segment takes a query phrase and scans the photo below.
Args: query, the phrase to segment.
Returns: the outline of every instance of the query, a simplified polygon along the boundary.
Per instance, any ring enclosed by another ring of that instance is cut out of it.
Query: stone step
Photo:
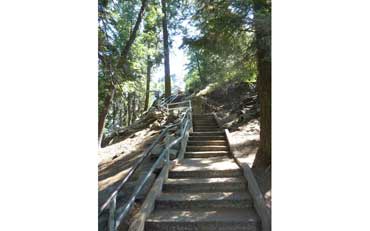
[[[192,121],[193,126],[218,126],[218,124],[214,121]]]
[[[197,128],[208,129],[220,128],[216,125],[203,125],[193,124],[193,128]]]
[[[193,131],[198,132],[214,132],[223,131],[220,129],[215,130],[217,129],[214,130],[207,130],[197,129],[193,129]]]
[[[199,129],[212,129],[216,128],[220,129],[217,125],[213,125],[209,124],[208,125],[200,124],[194,124],[193,122],[193,129],[197,128],[197,129],[201,128]]]
[[[173,168],[169,173],[169,178],[180,178],[195,177],[199,178],[206,177],[229,177],[242,176],[242,171],[239,167],[234,161],[233,159],[224,157],[212,157],[208,158],[191,158],[182,160],[182,162]]]
[[[195,118],[213,118],[215,117],[211,114],[193,114],[192,117]]]
[[[189,137],[189,141],[198,140],[226,140],[226,136],[225,135],[221,136],[223,135],[209,136],[194,136],[190,135]]]
[[[193,118],[192,122],[195,123],[208,123],[217,124],[217,120],[216,120],[213,118],[195,118],[195,119]]]
[[[217,129],[215,128],[220,129],[217,125],[206,125],[202,124],[202,125],[197,124],[193,124],[193,129]]]
[[[227,141],[225,140],[207,140],[197,141],[189,140],[187,144],[189,146],[195,146],[212,145],[226,145],[224,146],[228,145]]]
[[[203,170],[183,171],[172,171],[169,173],[169,177],[174,178],[183,178],[192,177],[196,178],[211,177],[235,177],[242,176],[242,173],[240,169],[236,170],[237,169],[233,170],[226,169],[228,170]],[[198,158],[201,159],[206,159],[204,158]]]
[[[196,132],[214,132],[223,131],[223,130],[219,128],[211,129],[198,129],[200,128],[196,129],[198,128],[193,128],[193,131]]]
[[[249,193],[245,192],[211,192],[207,193],[163,193],[157,198],[156,203],[156,209],[188,209],[211,208],[249,208],[253,206],[253,201]]]
[[[199,126],[197,125],[201,126],[203,125],[206,126],[218,126],[217,122],[212,120],[198,120],[194,121],[193,119],[192,123],[194,127],[194,125]]]
[[[222,135],[224,136],[225,135],[224,131],[216,131],[206,132],[202,131],[204,132],[193,132],[189,134],[192,136],[222,136]]]
[[[169,178],[164,182],[163,187],[163,192],[192,192],[196,193],[203,192],[224,192],[247,191],[247,184],[244,178],[240,177],[221,177],[217,178],[178,178],[180,179]]]
[[[228,146],[224,145],[211,145],[195,146],[189,146],[189,144],[186,148],[186,151],[217,151],[227,151],[229,150]]]
[[[185,158],[201,158],[218,157],[226,156],[230,153],[227,151],[201,151],[199,152],[185,152],[184,157]]]
[[[192,119],[195,120],[215,120],[215,117],[213,116],[193,116]]]
[[[213,125],[209,125],[205,126],[203,125],[199,125],[193,124],[193,129],[201,129],[203,130],[208,129],[212,129],[210,130],[215,129],[222,129],[218,127],[219,126]]]
[[[195,123],[203,123],[207,124],[209,123],[213,124],[217,124],[217,121],[215,119],[211,118],[208,119],[208,118],[204,119],[193,119],[192,122]]]
[[[213,118],[215,117],[193,117],[192,120],[195,121],[203,121],[201,122],[205,121],[208,122],[206,121],[211,121],[215,122],[217,121]]]
[[[146,221],[145,226],[146,231],[180,230],[193,231],[256,231],[261,230],[260,228],[261,224],[257,215],[253,209],[244,209],[230,208],[228,209],[208,209],[186,210],[174,210],[160,209],[156,210],[150,215]]]
[[[193,120],[193,124],[199,124],[199,125],[203,124],[208,125],[208,124],[217,126],[218,125],[216,121],[217,120]]]

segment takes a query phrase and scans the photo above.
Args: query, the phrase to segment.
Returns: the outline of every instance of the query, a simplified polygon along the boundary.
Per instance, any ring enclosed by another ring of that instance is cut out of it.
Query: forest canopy
[[[173,36],[182,35],[182,45],[178,48],[186,50],[187,61],[185,79],[187,92],[194,92],[202,89],[211,84],[222,84],[229,81],[250,82],[257,82],[260,102],[262,107],[267,108],[261,110],[261,143],[267,148],[260,151],[270,156],[271,148],[270,139],[271,87],[271,2],[264,0],[238,0],[232,1],[218,0],[214,1],[206,0],[125,0],[99,0],[98,21],[99,46],[98,50],[99,66],[99,143],[104,135],[131,124],[144,112],[148,109],[153,98],[152,90],[159,90],[167,96],[172,93],[174,87],[171,80],[171,71],[169,59],[169,53],[173,46]],[[151,82],[153,72],[164,64],[163,82]]]

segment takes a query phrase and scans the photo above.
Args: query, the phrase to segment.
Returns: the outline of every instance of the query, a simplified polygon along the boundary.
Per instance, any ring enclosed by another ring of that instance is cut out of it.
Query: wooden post
[[[116,213],[116,195],[111,202],[110,207],[109,214],[108,227],[109,231],[116,231],[115,225],[116,223],[115,215]]]
[[[188,139],[189,135],[189,131],[188,129],[189,125],[188,124],[185,128],[184,126],[185,132],[185,133],[181,143],[180,150],[178,155],[178,159],[181,160],[183,159],[186,148],[186,146]]]

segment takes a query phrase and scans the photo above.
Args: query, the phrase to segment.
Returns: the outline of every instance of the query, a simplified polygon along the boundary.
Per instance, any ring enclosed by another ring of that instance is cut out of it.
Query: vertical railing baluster
[[[116,218],[115,220],[116,206],[116,202],[117,196],[115,196],[111,202],[110,207],[109,214],[108,227],[109,231],[116,231],[115,223],[117,222],[115,222]]]
[[[167,149],[166,158],[167,161],[165,162],[169,163],[170,161],[170,151],[169,150],[171,149]]]

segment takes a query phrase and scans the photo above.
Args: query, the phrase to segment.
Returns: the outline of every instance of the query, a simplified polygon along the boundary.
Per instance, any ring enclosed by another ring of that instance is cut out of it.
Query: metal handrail
[[[125,177],[113,192],[106,201],[100,208],[99,211],[98,216],[100,216],[105,209],[106,209],[109,204],[118,193],[118,192],[128,180],[131,176],[136,170],[139,166],[146,158],[153,149],[159,142],[163,137],[168,130],[169,129],[174,127],[178,124],[174,124],[165,128],[157,138],[149,147],[144,153],[142,157],[137,161]],[[176,98],[178,96],[176,95],[172,95],[162,100],[161,104],[167,104],[164,102],[169,101],[173,101],[172,97]]]
[[[179,109],[186,108],[191,108],[191,100],[185,100],[187,101],[183,101],[175,103],[171,103],[167,104],[167,111]],[[183,105],[185,106],[175,106],[177,105]],[[187,105],[186,107],[185,105],[186,103]]]
[[[169,106],[172,105],[176,105],[180,104],[189,103],[190,100],[185,100],[187,101],[183,101],[174,103],[170,103],[168,104]]]
[[[164,106],[164,105],[172,103],[178,96],[178,94],[174,94],[176,95],[172,95],[168,97],[163,99],[160,103],[160,105]]]
[[[133,205],[136,198],[139,193],[140,192],[152,173],[158,166],[161,161],[166,154],[169,163],[169,150],[181,140],[183,139],[187,130],[192,127],[191,108],[191,102],[189,102],[189,106],[187,110],[183,113],[179,122],[175,124],[166,127],[160,134],[156,139],[133,166],[125,177],[106,201],[100,208],[99,213],[99,218],[108,207],[109,211],[108,227],[110,231],[115,231],[118,227]],[[161,153],[157,160],[143,178],[141,178],[139,184],[135,188],[129,199],[123,207],[117,209],[117,195],[122,189],[125,184],[149,156],[154,148],[162,139],[168,132],[172,128],[177,127],[178,125],[181,131],[180,137],[176,139],[167,146]],[[173,100],[177,98],[177,94],[164,100],[167,102],[173,102]]]
[[[186,116],[187,112],[186,112],[178,123],[166,127],[160,134],[156,139],[144,153],[141,158],[137,161],[136,161],[134,165],[125,177],[113,192],[111,195],[101,207],[98,215],[99,217],[108,206],[111,202],[118,194],[118,193],[129,179],[136,171],[146,159],[154,148],[159,142],[166,134],[168,130],[181,124]]]
[[[162,139],[169,129],[176,126],[176,124],[175,124],[165,128],[156,139],[144,153],[141,158],[137,161],[122,181],[111,195],[101,207],[99,211],[99,217],[102,213],[104,209],[105,210],[112,200],[118,193],[122,188],[123,186],[138,168],[141,164],[151,152],[153,149],[159,142]]]
[[[190,124],[190,120],[188,119],[189,120],[185,120],[184,128],[180,136],[169,144],[161,153],[156,161],[152,166],[148,172],[146,174],[144,178],[136,187],[130,198],[124,207],[120,208],[117,212],[118,216],[116,220],[114,217],[110,217],[109,221],[110,225],[109,223],[110,230],[116,230],[120,224],[120,223],[124,218],[130,210],[137,196],[151,175],[161,162],[163,158],[165,162],[165,163],[169,163],[169,150],[180,141],[184,138],[186,132],[188,127]],[[188,117],[190,111],[190,107],[186,112],[184,118]]]

